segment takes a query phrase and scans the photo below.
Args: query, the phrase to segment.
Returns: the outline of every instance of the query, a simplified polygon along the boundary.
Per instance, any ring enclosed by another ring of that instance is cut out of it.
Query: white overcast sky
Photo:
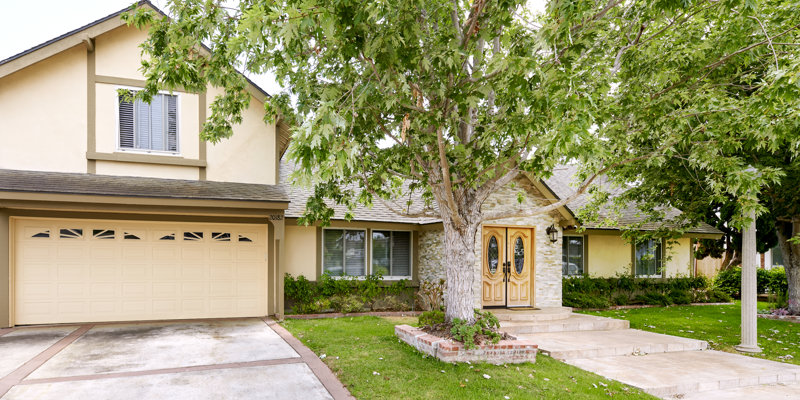
[[[120,10],[133,4],[134,0],[0,0],[0,60],[5,59],[30,48]],[[271,94],[279,92],[280,88],[270,76],[248,76],[258,85]],[[529,0],[529,7],[542,10],[545,0]],[[164,9],[166,0],[150,0],[158,7]]]

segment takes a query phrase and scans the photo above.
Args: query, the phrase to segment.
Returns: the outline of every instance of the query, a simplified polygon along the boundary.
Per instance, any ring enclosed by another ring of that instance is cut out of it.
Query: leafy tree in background
[[[287,92],[268,100],[267,111],[295,123],[289,155],[297,164],[296,180],[314,184],[315,194],[308,202],[301,223],[327,222],[333,214],[325,199],[351,206],[382,201],[400,213],[441,218],[443,222],[446,268],[446,318],[473,321],[476,235],[482,222],[551,212],[573,199],[568,197],[548,206],[487,211],[480,208],[489,195],[525,173],[546,178],[558,163],[580,162],[576,196],[591,188],[597,176],[623,168],[658,166],[676,157],[720,172],[720,184],[711,190],[740,198],[743,209],[760,208],[750,188],[778,179],[779,169],[763,169],[759,175],[745,173],[746,166],[726,151],[739,146],[741,128],[771,149],[779,143],[773,136],[796,122],[798,47],[784,44],[797,42],[797,4],[792,1],[550,1],[542,14],[533,14],[522,0],[402,0],[379,2],[345,0],[243,0],[239,2],[168,0],[169,20],[141,10],[129,15],[131,24],[150,27],[151,36],[142,47],[149,59],[142,64],[148,83],[142,97],[151,96],[157,88],[181,86],[201,92],[207,83],[226,89],[213,103],[209,121],[203,126],[203,137],[214,142],[229,136],[248,100],[244,80],[235,70],[273,73]],[[768,96],[740,96],[733,90],[754,62],[766,64],[767,76],[747,81]],[[410,190],[421,194],[423,198],[409,205],[405,200]],[[754,132],[752,126],[769,125],[765,132]]]

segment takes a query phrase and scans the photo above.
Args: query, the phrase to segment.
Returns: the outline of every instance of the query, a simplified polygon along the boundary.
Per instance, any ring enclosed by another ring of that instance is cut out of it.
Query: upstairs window
[[[124,95],[119,95],[119,149],[153,151],[178,152],[177,111],[177,95],[157,94],[152,99],[150,105],[138,99],[133,102],[127,101]]]

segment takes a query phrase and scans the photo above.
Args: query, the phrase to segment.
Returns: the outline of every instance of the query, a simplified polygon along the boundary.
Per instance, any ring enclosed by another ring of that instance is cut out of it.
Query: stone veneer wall
[[[490,222],[494,225],[523,226],[534,226],[534,307],[560,307],[562,299],[561,231],[559,228],[559,241],[551,244],[544,230],[553,223],[557,228],[560,217],[557,211],[553,213],[521,218],[510,218]],[[443,230],[422,231],[419,238],[419,280],[430,281],[437,281],[445,278]],[[518,193],[524,192],[523,204],[532,208],[549,203],[527,178],[520,178],[510,185],[489,196],[482,208],[484,212],[499,209],[506,209],[519,206]],[[475,277],[473,287],[475,307],[481,309],[481,275],[482,263],[481,248],[482,244],[481,231],[476,236],[476,248],[477,262],[474,268]]]

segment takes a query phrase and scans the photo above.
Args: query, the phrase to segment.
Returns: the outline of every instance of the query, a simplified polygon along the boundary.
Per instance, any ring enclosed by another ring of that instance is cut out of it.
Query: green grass
[[[350,317],[337,319],[287,320],[282,325],[320,356],[325,355],[324,360],[355,397],[362,399],[560,399],[567,397],[578,399],[597,399],[610,397],[626,399],[653,399],[638,390],[554,360],[548,356],[538,355],[536,364],[510,364],[498,366],[487,364],[449,364],[423,355],[404,343],[400,342],[394,334],[394,324],[416,324],[417,318]]]
[[[660,307],[622,310],[592,311],[583,312],[588,314],[629,320],[631,328],[703,340],[707,341],[712,349],[739,353],[732,347],[740,343],[740,303],[732,305],[684,306]],[[758,318],[758,343],[764,353],[751,356],[790,363],[800,364],[800,324],[796,323]],[[759,309],[769,308],[768,303],[759,303]]]

